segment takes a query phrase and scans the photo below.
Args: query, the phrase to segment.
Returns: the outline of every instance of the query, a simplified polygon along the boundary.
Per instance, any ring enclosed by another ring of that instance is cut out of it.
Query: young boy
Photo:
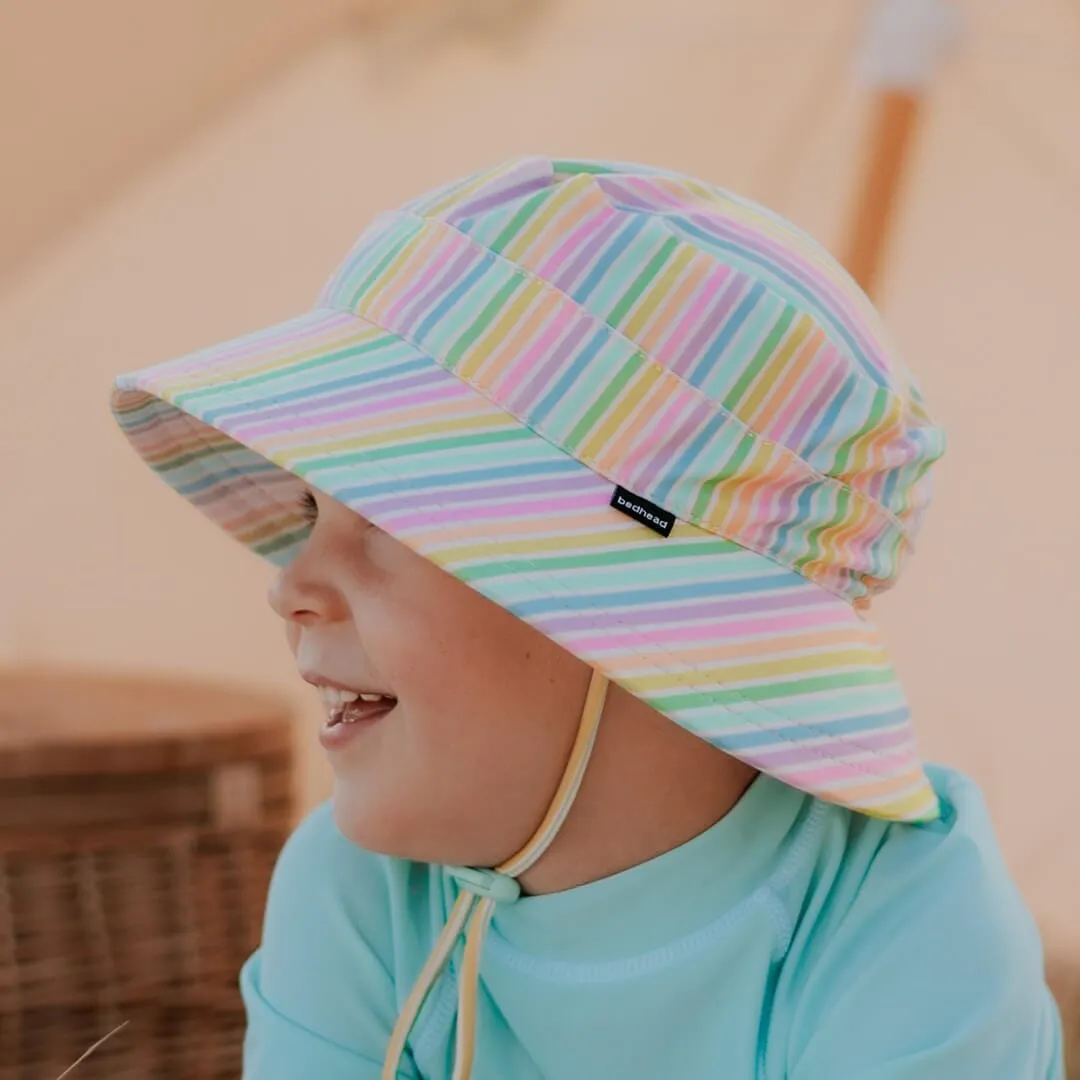
[[[865,611],[870,597],[893,584],[918,529],[943,441],[865,297],[818,244],[764,209],[681,174],[633,166],[526,158],[461,180],[375,220],[325,286],[312,313],[117,381],[113,409],[135,448],[169,483],[233,535],[282,568],[271,595],[304,678],[321,689],[328,715],[320,735],[335,772],[334,800],[304,821],[282,853],[268,900],[263,943],[241,976],[249,1018],[244,1075],[252,1080],[401,1078],[499,1080],[714,1078],[729,1080],[1045,1080],[1062,1077],[1058,1015],[1044,984],[1039,936],[1004,866],[978,789],[958,773],[919,764],[903,695]]]

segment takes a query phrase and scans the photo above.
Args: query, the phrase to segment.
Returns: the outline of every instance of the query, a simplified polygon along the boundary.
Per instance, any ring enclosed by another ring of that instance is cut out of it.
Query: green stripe
[[[364,278],[359,286],[355,288],[350,297],[350,304],[354,309],[362,297],[388,266],[412,240],[424,225],[424,221],[418,221],[414,224],[410,224],[408,233],[397,243],[393,245],[370,273]]]
[[[553,172],[559,174],[570,174],[581,173],[597,175],[608,175],[619,171],[615,166],[605,165],[591,161],[553,160],[552,164]]]
[[[821,552],[821,536],[828,529],[832,529],[845,521],[848,508],[851,502],[851,493],[848,488],[840,486],[835,489],[837,493],[834,509],[830,518],[807,531],[805,542],[806,546],[806,555],[795,560],[793,564],[794,568],[800,570],[808,563],[820,558]]]
[[[255,542],[251,548],[258,554],[267,558],[304,540],[310,535],[311,527],[306,525],[300,529],[276,534],[267,540]]]
[[[652,544],[638,549],[590,552],[585,554],[547,557],[539,559],[526,556],[486,562],[475,566],[455,569],[454,574],[465,581],[475,581],[520,573],[523,568],[545,572],[558,570],[640,564],[677,558],[710,557],[738,552],[743,549],[733,542],[717,538],[715,542],[692,541],[684,544],[665,544],[661,547]]]
[[[373,449],[312,458],[292,465],[288,470],[301,477],[305,477],[320,469],[362,464],[370,462],[492,444],[531,439],[536,438],[529,429],[522,427],[500,429],[469,436],[448,437],[421,441],[417,443],[379,447]]]
[[[506,284],[504,285],[448,351],[443,365],[451,371],[461,359],[466,350],[475,343],[490,323],[527,279],[527,275],[521,271],[516,271]]]
[[[195,462],[210,458],[216,457],[221,454],[223,449],[222,444],[200,448],[169,459],[162,463],[156,463],[152,465],[153,470],[163,476],[174,470],[183,468]]]
[[[219,396],[222,404],[233,401],[243,389],[261,386],[281,378],[290,378],[323,365],[330,364],[349,357],[358,357],[390,347],[402,345],[402,340],[383,331],[380,336],[360,344],[320,354],[304,361],[292,362],[285,366],[244,378],[231,379],[225,384],[215,383],[176,394],[167,400],[176,407],[188,411],[189,404],[201,398]]]
[[[532,217],[536,210],[551,198],[552,193],[551,189],[543,189],[527,200],[491,245],[489,249],[500,254]]]
[[[722,404],[728,411],[734,411],[754,380],[771,357],[790,326],[796,314],[796,309],[790,305],[786,305],[777,321],[749,365],[744,370],[741,376],[725,397]]]
[[[711,500],[714,489],[721,483],[730,479],[739,471],[755,445],[755,438],[752,432],[746,431],[742,437],[735,451],[724,464],[721,470],[702,483],[691,512],[691,518],[699,521],[704,514]]]
[[[874,429],[884,414],[891,394],[885,387],[877,387],[874,393],[874,398],[869,415],[864,423],[860,428],[841,444],[836,453],[830,474],[836,476],[843,475],[847,468],[849,458],[857,441],[864,437]]]
[[[780,698],[788,698],[827,690],[844,689],[860,686],[888,685],[895,681],[895,674],[890,670],[865,669],[858,671],[816,676],[783,682],[771,682],[765,685],[743,687],[736,690],[720,686],[715,691],[675,694],[659,697],[648,696],[648,703],[659,710],[669,713],[709,705],[736,705],[746,702],[760,702]],[[798,717],[781,717],[797,723]]]
[[[647,358],[641,353],[634,353],[614,376],[602,393],[570,433],[562,449],[572,453],[585,436],[589,433],[629,381],[638,371]]]
[[[628,291],[604,320],[613,327],[618,328],[624,318],[652,280],[656,278],[680,243],[673,237],[668,239],[657,253],[650,261]]]

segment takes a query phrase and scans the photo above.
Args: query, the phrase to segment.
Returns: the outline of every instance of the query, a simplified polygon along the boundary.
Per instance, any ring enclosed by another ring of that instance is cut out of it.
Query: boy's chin
[[[420,829],[414,815],[414,808],[393,799],[378,799],[370,789],[339,778],[335,781],[332,798],[333,816],[339,832],[347,839],[368,852],[413,861],[438,862],[439,858],[433,858],[430,831]]]
[[[489,866],[499,861],[480,858],[481,852],[477,846],[462,842],[462,834],[468,830],[453,830],[453,835],[444,835],[446,816],[440,814],[435,821],[424,822],[417,813],[416,800],[407,796],[404,803],[389,799],[377,800],[370,789],[358,789],[358,785],[338,779],[334,785],[332,800],[333,817],[339,833],[365,851],[408,861],[449,865]]]

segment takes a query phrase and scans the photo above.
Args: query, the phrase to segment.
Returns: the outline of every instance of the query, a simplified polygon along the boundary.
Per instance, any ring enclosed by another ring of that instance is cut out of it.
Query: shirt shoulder
[[[375,1076],[401,1003],[402,964],[411,966],[413,953],[419,954],[427,942],[417,940],[415,949],[409,950],[409,933],[419,936],[428,888],[428,867],[367,852],[345,838],[335,825],[329,802],[312,811],[289,837],[277,861],[268,892],[261,945],[244,968],[241,984],[248,1016],[248,1033],[245,1048],[245,1077],[275,1076],[289,1058],[338,1062],[342,1075]],[[326,1065],[325,1076],[339,1075]]]
[[[1038,931],[1004,862],[983,796],[973,781],[951,769],[928,768],[942,804],[942,819],[926,825],[883,823],[831,806],[825,814],[813,882],[803,895],[785,968],[790,968],[787,1068],[794,1079],[872,1074],[882,1080],[905,1080],[909,1077],[1009,1077],[1018,1080],[1047,1080],[1058,1075],[1060,1049],[1057,1013],[1044,982],[1042,949]]]

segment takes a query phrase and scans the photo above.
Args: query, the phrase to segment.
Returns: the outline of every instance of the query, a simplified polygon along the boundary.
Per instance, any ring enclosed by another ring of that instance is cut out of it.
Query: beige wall
[[[512,50],[463,45],[408,63],[408,52],[374,58],[362,44],[344,39],[328,45],[168,159],[0,295],[0,430],[5,462],[0,540],[0,657],[210,672],[273,686],[303,702],[277,625],[262,600],[269,572],[218,534],[146,471],[114,431],[106,406],[110,376],[302,312],[369,216],[437,182],[511,154],[532,152],[639,159],[684,169],[769,201],[830,244],[839,239],[864,119],[860,96],[844,86],[842,58],[856,26],[857,0],[819,0],[812,16],[781,22],[781,0],[704,5],[688,0],[579,0],[556,10]],[[1080,813],[1072,760],[1080,746],[1075,652],[1080,636],[1077,411],[1080,379],[1073,328],[1080,229],[1075,182],[1080,163],[1075,123],[1080,77],[1063,59],[1066,28],[1014,1],[993,4],[939,88],[923,137],[884,287],[885,316],[952,438],[922,549],[897,592],[878,611],[915,704],[925,752],[973,772],[988,792],[1009,857],[1041,917],[1062,924],[1080,907],[1080,857],[1069,827]],[[313,742],[314,711],[305,703],[305,798],[310,801],[326,791],[326,769]],[[1010,58],[1002,42],[1027,43]]]
[[[0,6],[0,164],[3,188],[0,212],[0,278],[9,276],[27,259],[62,236],[79,218],[85,216],[121,181],[167,151],[224,103],[237,97],[318,40],[373,7],[373,0],[208,0],[148,4],[140,0],[15,0]]]

